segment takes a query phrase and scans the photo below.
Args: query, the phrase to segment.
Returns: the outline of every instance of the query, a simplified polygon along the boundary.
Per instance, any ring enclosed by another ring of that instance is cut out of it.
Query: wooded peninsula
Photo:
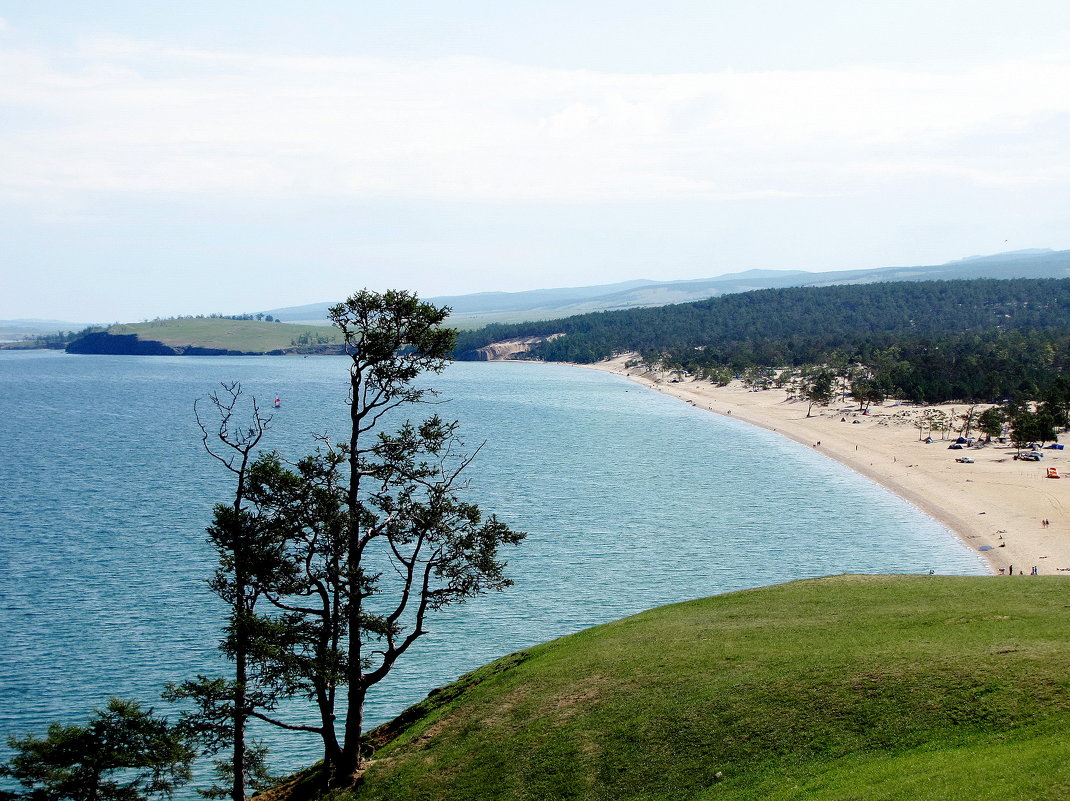
[[[747,371],[811,365],[865,365],[864,378],[881,394],[929,403],[957,400],[998,401],[1041,397],[1070,367],[1070,279],[978,279],[772,289],[721,296],[698,302],[651,308],[592,313],[561,319],[515,324],[495,324],[460,334],[456,356],[461,359],[481,359],[477,349],[496,342],[522,338],[540,338],[520,357],[589,364],[622,352],[638,352],[645,361],[722,383]]]

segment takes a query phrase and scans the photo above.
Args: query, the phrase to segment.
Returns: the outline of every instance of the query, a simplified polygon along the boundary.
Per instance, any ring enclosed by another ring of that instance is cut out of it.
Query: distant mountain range
[[[1031,249],[985,256],[975,256],[937,265],[816,272],[800,270],[750,270],[701,279],[670,281],[635,280],[603,285],[532,290],[519,292],[486,292],[462,295],[429,297],[428,301],[452,307],[451,324],[468,330],[493,322],[517,322],[558,318],[588,312],[683,303],[727,294],[770,288],[885,282],[989,278],[1070,278],[1070,250]],[[0,342],[70,330],[79,330],[88,324],[55,320],[0,320]],[[329,325],[327,309],[338,300],[263,311],[285,322],[312,325]]]
[[[721,295],[770,288],[835,285],[898,281],[917,281],[985,278],[1070,278],[1070,250],[1030,249],[985,256],[974,256],[938,265],[874,268],[840,271],[813,272],[801,270],[750,270],[702,279],[661,282],[642,280],[595,286],[532,290],[520,292],[491,292],[426,298],[437,305],[448,305],[454,310],[450,321],[468,328],[486,323],[547,319],[588,312],[683,303]],[[331,301],[269,310],[264,312],[287,322],[325,323]]]
[[[58,332],[79,331],[90,323],[83,323],[50,319],[15,319],[13,320],[0,320],[0,342],[13,342],[35,336],[54,334]]]

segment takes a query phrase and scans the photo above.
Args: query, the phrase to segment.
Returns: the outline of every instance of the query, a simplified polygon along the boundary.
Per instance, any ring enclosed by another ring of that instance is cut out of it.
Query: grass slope
[[[482,668],[424,704],[413,722],[378,753],[353,799],[679,799],[787,800],[1063,799],[1070,795],[1070,585],[1058,578],[841,577],[787,584],[659,608],[530,649]]]
[[[331,342],[338,342],[339,330],[332,327],[319,327],[250,320],[235,320],[220,318],[181,318],[176,319],[116,325],[107,330],[112,334],[136,334],[142,340],[160,341],[171,347],[191,345],[208,348],[263,352],[292,347],[292,342],[307,333],[314,339],[317,335],[329,337]]]

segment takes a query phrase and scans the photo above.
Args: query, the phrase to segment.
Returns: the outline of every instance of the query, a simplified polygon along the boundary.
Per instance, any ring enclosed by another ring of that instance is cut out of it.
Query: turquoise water
[[[617,376],[567,366],[517,363],[457,363],[432,381],[448,402],[432,410],[460,422],[469,445],[487,442],[471,469],[472,498],[530,537],[507,554],[515,587],[444,613],[369,706],[371,723],[382,721],[463,672],[520,648],[658,605],[771,583],[829,574],[876,572],[983,574],[988,569],[943,526],[855,473],[791,441],[649,391]],[[0,632],[0,735],[43,730],[51,720],[79,721],[113,694],[155,702],[162,683],[213,670],[220,610],[203,582],[213,566],[203,533],[214,503],[228,496],[227,475],[203,452],[191,405],[224,381],[237,380],[261,400],[283,397],[266,444],[293,458],[310,449],[312,433],[345,434],[346,360],[342,358],[117,357],[0,351],[0,489]],[[312,735],[272,736],[273,767],[290,770],[317,757],[319,741]]]

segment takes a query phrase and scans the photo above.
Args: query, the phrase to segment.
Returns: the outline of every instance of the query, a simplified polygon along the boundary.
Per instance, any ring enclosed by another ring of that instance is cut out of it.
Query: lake
[[[937,521],[848,469],[776,434],[708,413],[610,374],[561,365],[510,363],[456,363],[431,381],[447,402],[424,411],[459,420],[469,446],[485,445],[470,469],[470,499],[530,536],[505,554],[516,586],[442,613],[368,705],[369,723],[380,723],[462,673],[512,651],[658,605],[800,578],[843,573],[986,574],[986,565]],[[143,700],[163,711],[162,684],[224,669],[215,651],[223,610],[204,584],[214,562],[203,532],[215,503],[229,500],[228,475],[202,448],[192,402],[234,379],[265,404],[282,397],[264,445],[294,459],[313,448],[313,434],[346,435],[347,358],[341,357],[178,357],[76,356],[44,351],[0,351],[0,489],[0,631],[0,735],[42,732],[50,721],[79,722],[113,694]],[[273,769],[290,771],[318,757],[318,737],[269,732]]]

